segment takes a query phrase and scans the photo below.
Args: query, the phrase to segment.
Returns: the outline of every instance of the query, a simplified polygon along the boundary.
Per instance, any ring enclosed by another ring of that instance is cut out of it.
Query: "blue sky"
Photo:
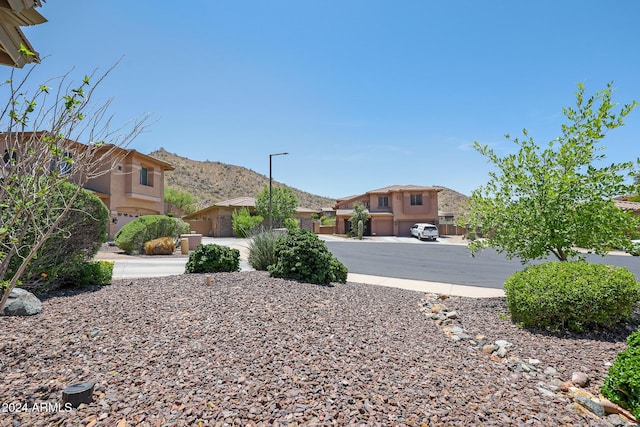
[[[269,176],[269,154],[287,151],[291,155],[273,158],[273,178],[293,187],[319,195],[338,198],[393,184],[442,185],[466,194],[486,182],[491,167],[482,156],[470,148],[474,140],[506,153],[513,149],[503,135],[517,135],[525,127],[540,145],[558,136],[563,119],[561,107],[573,105],[577,82],[585,83],[588,94],[603,89],[610,80],[615,84],[614,100],[621,104],[640,99],[640,58],[638,54],[640,3],[635,0],[603,1],[448,1],[306,0],[232,1],[194,0],[189,2],[48,0],[40,11],[50,22],[24,30],[32,44],[44,58],[31,80],[34,85],[72,69],[77,80],[97,68],[103,71],[123,58],[98,91],[98,101],[113,99],[111,111],[118,123],[149,113],[155,123],[129,146],[146,154],[161,147],[184,157],[240,165]],[[613,130],[604,143],[609,161],[626,161],[640,157],[640,107],[629,116],[625,128]]]

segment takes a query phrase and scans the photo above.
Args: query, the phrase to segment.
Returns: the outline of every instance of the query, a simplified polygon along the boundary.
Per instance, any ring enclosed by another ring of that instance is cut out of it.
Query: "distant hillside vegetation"
[[[444,213],[454,213],[456,220],[461,217],[464,213],[468,211],[469,197],[463,194],[448,188],[439,186],[439,187],[444,189],[438,193],[438,202],[439,212]]]
[[[217,162],[207,161],[196,161],[170,153],[162,148],[149,154],[150,156],[166,162],[175,167],[174,171],[166,173],[165,184],[169,187],[190,193],[198,200],[197,210],[221,201],[243,196],[254,197],[263,190],[264,186],[269,186],[269,178],[244,167]],[[285,185],[285,187],[291,188],[298,200],[299,207],[318,209],[324,207],[333,207],[336,200],[311,194]],[[273,180],[274,184],[283,185]]]
[[[165,182],[169,187],[190,193],[198,200],[197,210],[221,201],[243,196],[254,197],[269,183],[269,178],[244,167],[209,161],[196,161],[170,153],[162,148],[149,154],[150,156],[166,162],[175,167],[174,171],[166,173]],[[439,194],[439,212],[453,212],[457,218],[467,210],[468,197],[446,187],[440,187],[444,189]],[[290,187],[298,198],[299,207],[318,209],[324,207],[334,207],[336,200],[312,194]]]

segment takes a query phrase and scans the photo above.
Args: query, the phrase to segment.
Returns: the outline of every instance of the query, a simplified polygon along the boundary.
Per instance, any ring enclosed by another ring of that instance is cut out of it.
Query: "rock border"
[[[526,361],[515,355],[513,344],[505,340],[497,340],[490,343],[482,333],[471,333],[463,328],[457,311],[448,309],[443,302],[450,297],[444,294],[426,293],[424,298],[420,299],[420,311],[424,313],[426,319],[432,320],[442,330],[445,335],[455,342],[464,341],[468,343],[472,349],[487,355],[493,361],[506,364],[508,369],[523,376],[527,379],[539,378],[537,385],[538,392],[545,397],[574,403],[576,410],[604,420],[615,426],[637,426],[638,422],[631,413],[602,396],[597,397],[581,387],[588,385],[589,379],[584,372],[573,372],[571,379],[562,381],[557,370],[552,367],[543,368],[541,360],[527,357]]]

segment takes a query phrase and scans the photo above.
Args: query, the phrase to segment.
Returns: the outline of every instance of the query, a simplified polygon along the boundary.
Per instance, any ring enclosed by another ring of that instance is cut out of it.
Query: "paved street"
[[[437,242],[421,242],[414,238],[393,238],[397,240],[386,239],[382,242],[374,239],[366,243],[354,240],[336,239],[328,239],[326,244],[335,256],[346,265],[350,272],[380,276],[448,283],[460,285],[485,287],[500,289],[507,277],[524,268],[519,260],[511,260],[491,249],[484,250],[472,258],[465,244],[449,244],[447,239],[441,239]],[[626,254],[615,253],[604,257],[593,255],[586,256],[590,262],[610,264],[627,268],[640,279],[640,259]]]
[[[348,280],[358,282],[464,296],[498,296],[503,294],[502,285],[508,276],[524,267],[519,261],[507,259],[493,250],[485,250],[476,257],[471,257],[466,246],[460,239],[442,238],[437,242],[421,242],[414,238],[396,237],[375,237],[360,241],[333,236],[320,236],[334,255],[347,266],[349,273]],[[114,278],[154,277],[183,274],[188,256],[131,256],[115,253],[99,253],[96,259],[106,259],[114,261]],[[241,270],[246,271],[252,269],[248,262],[248,240],[236,238],[202,238],[205,244],[213,243],[238,249],[241,254]],[[626,255],[610,255],[606,257],[590,256],[588,260],[598,263],[606,263],[629,268],[640,279],[640,259]]]

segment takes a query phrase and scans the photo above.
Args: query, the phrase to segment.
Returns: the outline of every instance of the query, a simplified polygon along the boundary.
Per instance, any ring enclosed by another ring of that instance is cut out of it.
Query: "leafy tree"
[[[165,186],[164,191],[164,202],[179,209],[186,215],[188,215],[194,212],[196,208],[195,206],[197,201],[195,197],[189,193],[184,191],[181,191],[177,189]]]
[[[272,220],[274,229],[283,227],[285,219],[292,217],[295,212],[298,203],[296,195],[290,188],[282,186],[272,187]],[[256,212],[265,218],[269,219],[269,188],[265,185],[262,191],[256,197]]]
[[[362,233],[359,226],[360,221],[362,221],[362,228],[364,228],[364,225],[370,216],[365,206],[356,202],[353,207],[353,211],[349,219],[350,227],[353,234],[357,235],[360,240],[362,240]]]
[[[34,257],[51,236],[60,229],[87,181],[110,171],[119,159],[119,147],[124,146],[143,130],[146,118],[132,121],[129,125],[115,129],[110,126],[111,118],[107,115],[109,104],[93,105],[92,94],[111,70],[102,75],[84,77],[81,83],[73,83],[66,74],[30,91],[27,86],[29,73],[23,79],[13,80],[14,74],[0,86],[0,92],[8,102],[0,110],[0,127],[5,130],[0,136],[7,147],[0,161],[0,293],[0,311],[5,304],[10,292],[20,281]],[[63,184],[71,180],[78,186],[71,192],[63,192]],[[13,270],[16,258],[20,261],[17,268]],[[75,141],[89,141],[89,144],[79,144]],[[57,85],[52,89],[49,85]]]
[[[105,205],[95,194],[83,189],[74,201],[71,209],[68,214],[40,249],[24,273],[22,280],[27,281],[34,287],[38,281],[44,281],[48,289],[56,287],[63,282],[69,282],[67,277],[79,268],[78,264],[90,261],[98,251],[101,245],[107,241],[107,226],[109,219],[109,212]],[[63,183],[60,188],[58,201],[52,201],[59,209],[63,209],[65,200],[76,191],[76,185],[69,183]],[[28,246],[23,246],[9,267],[10,275],[21,265],[21,256],[25,256],[30,249]]]
[[[252,234],[255,230],[264,220],[263,216],[257,215],[252,215],[247,207],[243,207],[239,210],[234,210],[232,214],[232,224],[234,232],[237,236],[242,237],[247,237]]]
[[[630,193],[632,185],[624,183],[632,174],[633,162],[602,165],[605,157],[600,143],[607,131],[623,125],[623,119],[638,105],[635,101],[614,111],[615,107],[611,100],[612,88],[611,82],[606,88],[585,100],[583,84],[578,85],[576,106],[562,109],[569,123],[562,125],[562,135],[542,148],[523,129],[524,139],[505,137],[519,147],[517,153],[501,157],[485,145],[474,142],[474,148],[484,156],[498,169],[491,173],[487,185],[474,190],[470,200],[470,211],[467,218],[469,229],[481,231],[486,238],[469,243],[473,254],[487,246],[493,247],[510,258],[519,257],[523,263],[553,254],[561,261],[577,256],[576,246],[604,256],[611,247],[626,248],[629,244],[628,233],[638,225],[631,215],[614,206],[612,196]]]

